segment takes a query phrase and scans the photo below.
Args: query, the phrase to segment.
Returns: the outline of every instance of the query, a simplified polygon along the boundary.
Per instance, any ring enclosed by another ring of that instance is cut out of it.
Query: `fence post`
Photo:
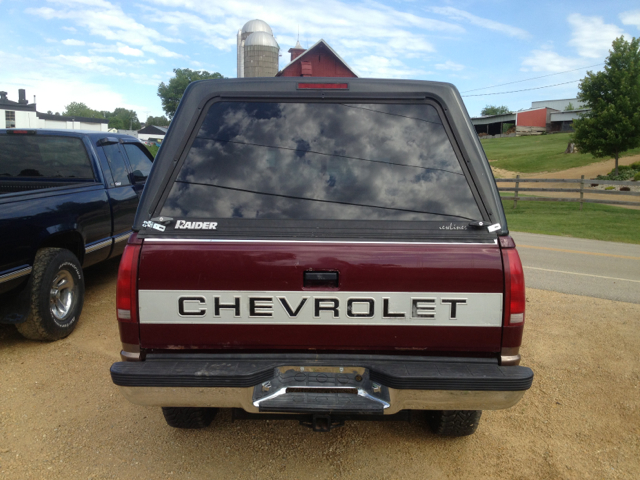
[[[583,207],[583,201],[584,183],[584,175],[581,175],[580,190],[580,211],[582,211]]]
[[[518,174],[516,177],[515,189],[514,198],[514,203],[513,208],[515,209],[517,206],[518,196],[519,180],[520,176]]]

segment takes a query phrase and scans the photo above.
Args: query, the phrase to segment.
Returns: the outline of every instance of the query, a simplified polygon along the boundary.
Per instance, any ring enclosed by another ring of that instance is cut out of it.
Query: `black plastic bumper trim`
[[[155,355],[149,354],[145,362],[116,362],[111,367],[112,380],[117,386],[139,387],[252,387],[273,378],[276,367],[289,365],[302,366],[353,366],[368,368],[371,380],[396,389],[488,391],[520,391],[530,389],[533,379],[533,370],[522,366],[499,366],[496,360],[489,359],[368,355],[311,355],[297,354],[267,355],[199,354]]]

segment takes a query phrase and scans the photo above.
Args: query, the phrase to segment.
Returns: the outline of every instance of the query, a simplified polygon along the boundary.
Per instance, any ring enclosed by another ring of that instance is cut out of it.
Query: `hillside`
[[[561,134],[499,138],[482,140],[481,142],[491,166],[498,169],[521,173],[554,172],[583,166],[602,161],[604,159],[597,159],[589,154],[564,154],[571,134]],[[640,153],[640,147],[626,152],[622,156],[636,155]]]

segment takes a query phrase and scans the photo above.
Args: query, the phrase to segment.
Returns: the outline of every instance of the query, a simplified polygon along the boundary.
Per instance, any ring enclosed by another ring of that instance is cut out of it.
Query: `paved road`
[[[510,232],[515,241],[524,266],[526,286],[534,288],[640,304],[640,245],[629,244],[516,232]]]

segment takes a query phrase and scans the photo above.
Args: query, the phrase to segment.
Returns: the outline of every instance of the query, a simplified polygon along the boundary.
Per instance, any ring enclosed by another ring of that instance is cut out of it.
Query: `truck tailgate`
[[[500,351],[503,311],[503,273],[500,249],[495,242],[457,244],[308,242],[160,240],[146,239],[141,249],[138,277],[140,332],[141,347],[148,349],[189,349],[259,351],[282,349],[294,351],[329,350],[424,353],[462,352],[487,353]],[[330,274],[313,277],[309,272]]]

